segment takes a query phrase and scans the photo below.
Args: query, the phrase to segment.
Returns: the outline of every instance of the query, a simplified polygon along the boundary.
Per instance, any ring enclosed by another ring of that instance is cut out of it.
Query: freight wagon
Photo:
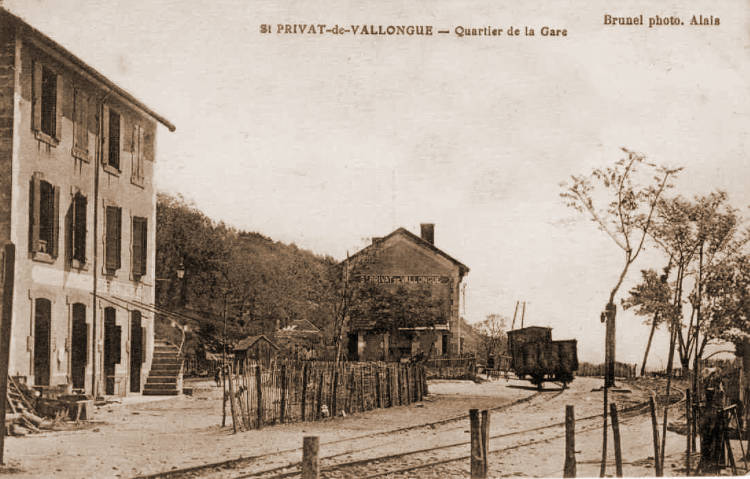
[[[508,331],[509,347],[511,355],[511,366],[516,375],[521,379],[528,379],[540,389],[544,381],[552,381],[561,382],[564,388],[574,379],[574,372],[578,369],[577,348],[577,340],[561,340],[553,341],[551,335],[551,328],[532,326],[525,328]]]

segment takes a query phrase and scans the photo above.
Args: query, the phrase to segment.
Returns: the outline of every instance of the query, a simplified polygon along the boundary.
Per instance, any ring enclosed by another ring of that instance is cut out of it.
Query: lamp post
[[[182,259],[176,271],[177,278],[180,280],[180,306],[184,308],[186,303],[185,288],[185,280],[184,282],[185,274],[185,268],[184,263]]]

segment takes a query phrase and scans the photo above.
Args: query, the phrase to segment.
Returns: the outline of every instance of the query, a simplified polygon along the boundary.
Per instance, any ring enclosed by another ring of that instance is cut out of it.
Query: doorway
[[[34,330],[34,351],[33,355],[34,383],[37,386],[49,386],[50,382],[50,360],[51,352],[50,348],[51,322],[51,301],[44,298],[36,298],[35,303]]]
[[[110,395],[115,395],[115,376],[116,364],[120,363],[121,347],[121,327],[116,325],[116,310],[112,307],[108,307],[104,309],[104,359],[105,394]]]
[[[142,347],[143,343],[142,340],[143,338],[141,322],[141,311],[134,310],[131,314],[130,335],[130,391],[135,393],[140,392],[141,386],[141,370],[143,351]]]
[[[85,389],[85,374],[87,362],[88,340],[88,334],[86,320],[86,308],[84,304],[78,303],[74,303],[72,307],[72,315],[71,360],[71,373],[72,385],[74,389]]]

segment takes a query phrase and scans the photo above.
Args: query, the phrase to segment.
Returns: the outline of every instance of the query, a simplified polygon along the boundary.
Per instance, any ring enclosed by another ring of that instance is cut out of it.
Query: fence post
[[[660,445],[658,425],[656,414],[655,398],[654,398],[653,393],[649,398],[649,405],[651,414],[652,430],[654,445],[654,458],[655,476],[660,478],[663,474],[663,470],[660,463]]]
[[[380,376],[379,369],[376,369],[375,372],[376,395],[376,405],[377,409],[382,407],[381,388],[381,380]]]
[[[262,376],[262,371],[261,366],[259,363],[256,367],[256,375],[257,409],[257,415],[258,429],[261,429],[263,426],[263,409]]]
[[[339,372],[337,367],[334,372],[332,390],[332,417],[337,417],[337,396],[338,384]]]
[[[616,469],[617,477],[623,477],[622,462],[620,435],[618,415],[616,405],[613,401],[610,405],[610,413],[613,432],[614,447],[615,451]]]
[[[287,367],[285,363],[281,368],[281,390],[280,413],[280,423],[284,423],[286,418],[287,396],[287,387],[288,383],[287,372]]]
[[[480,428],[480,424],[479,409],[470,409],[469,413],[470,425],[471,457],[470,461],[471,479],[479,479],[484,478],[483,472],[482,453],[482,438]]]
[[[360,366],[359,370],[359,374],[360,404],[360,408],[361,412],[365,412],[365,398],[364,375],[364,368]]]
[[[322,405],[323,388],[324,380],[324,371],[321,371],[320,374],[319,384],[318,385],[317,398],[316,419],[319,419],[321,417]]]
[[[574,405],[566,405],[565,424],[566,431],[565,440],[565,455],[564,472],[563,477],[567,478],[576,477],[575,437],[575,426]]]
[[[399,363],[396,368],[397,384],[397,398],[398,404],[399,406],[403,404],[402,399],[402,386],[401,371],[401,367]]]
[[[302,382],[301,397],[301,420],[304,421],[306,420],[306,401],[308,381],[308,365],[306,362],[303,368]]]
[[[482,466],[483,476],[485,479],[488,475],[488,461],[487,457],[489,446],[490,415],[488,410],[483,410],[481,413],[481,422],[482,444]]]
[[[386,365],[386,389],[388,396],[388,407],[393,407],[393,394],[391,370],[389,366]]]
[[[230,398],[229,398],[231,413],[233,424],[233,432],[237,434],[238,428],[237,421],[236,400],[234,386],[234,376],[231,365],[229,368],[229,388]]]
[[[302,473],[302,479],[319,479],[319,463],[318,459],[319,449],[319,436],[305,436],[303,439],[303,450]]]

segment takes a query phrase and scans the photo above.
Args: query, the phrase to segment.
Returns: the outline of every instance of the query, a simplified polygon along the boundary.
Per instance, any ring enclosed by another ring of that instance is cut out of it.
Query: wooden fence
[[[471,356],[466,358],[433,358],[425,361],[425,366],[427,378],[432,379],[473,379],[476,375],[476,359]]]
[[[328,417],[408,404],[422,400],[427,391],[426,377],[423,365],[379,362],[342,362],[337,365],[333,362],[317,361],[296,361],[288,360],[276,361],[266,368],[249,360],[228,377],[227,390],[232,418],[238,429],[257,429],[270,424],[318,420]]]
[[[580,363],[576,374],[579,376],[604,376],[605,364],[595,364],[584,362]],[[635,378],[637,374],[637,365],[618,362],[615,362],[615,377],[630,378]]]

